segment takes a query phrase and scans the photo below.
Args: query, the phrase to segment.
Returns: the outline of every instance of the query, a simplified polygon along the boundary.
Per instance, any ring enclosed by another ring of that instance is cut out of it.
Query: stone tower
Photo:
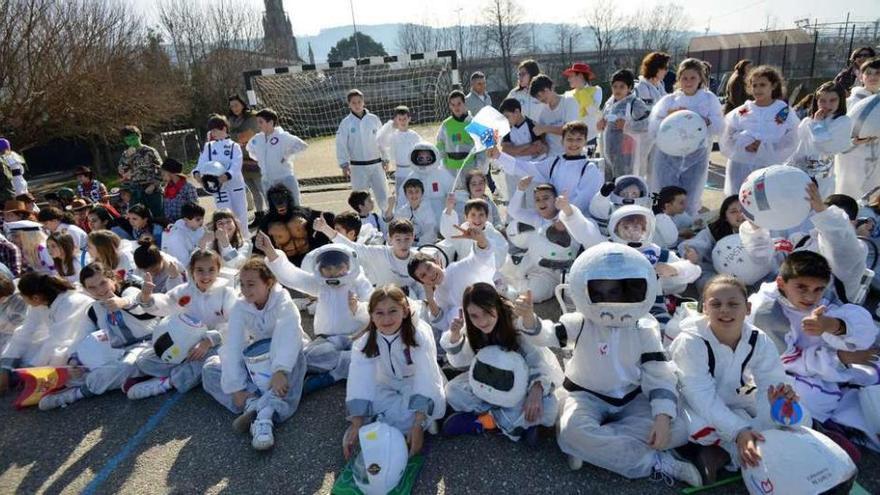
[[[264,0],[265,8],[263,20],[265,50],[267,54],[285,60],[293,62],[302,62],[298,53],[296,40],[292,32],[292,27],[288,15],[284,10],[282,0]]]

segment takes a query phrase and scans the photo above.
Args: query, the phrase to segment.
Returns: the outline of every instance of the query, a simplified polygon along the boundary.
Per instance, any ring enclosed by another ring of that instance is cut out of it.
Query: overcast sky
[[[880,18],[880,0],[743,0],[736,2],[728,0],[678,0],[689,13],[693,31],[704,31],[707,27],[714,32],[736,32],[761,30],[766,26],[769,18],[771,26],[782,28],[793,27],[793,20],[805,18],[818,18],[820,22],[844,21],[848,11],[854,20],[871,21]],[[285,8],[291,18],[295,35],[315,35],[322,29],[352,24],[350,1],[353,3],[357,24],[376,24],[410,22],[441,26],[458,24],[459,8],[462,22],[466,24],[477,22],[483,0],[446,0],[442,2],[423,0],[284,0]],[[574,0],[519,0],[528,20],[539,22],[583,22],[577,20],[591,3]],[[652,0],[620,0],[616,3],[622,11],[629,13],[656,5]],[[155,5],[161,0],[126,0],[133,3],[149,19],[154,18]],[[240,0],[241,4],[263,10],[263,2],[259,0]],[[572,4],[586,6],[573,8]]]

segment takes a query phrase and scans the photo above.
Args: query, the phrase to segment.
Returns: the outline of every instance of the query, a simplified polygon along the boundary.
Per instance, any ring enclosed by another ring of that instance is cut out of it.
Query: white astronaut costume
[[[434,299],[441,311],[430,320],[430,322],[435,331],[438,341],[442,332],[448,329],[449,324],[458,314],[464,291],[468,286],[478,282],[493,284],[493,276],[495,272],[494,259],[494,253],[490,244],[486,249],[482,249],[478,246],[474,246],[471,253],[459,261],[452,263],[444,269],[444,277],[442,282],[435,288]]]
[[[223,267],[237,270],[251,257],[252,249],[252,243],[246,239],[242,239],[242,245],[237,248],[234,247],[230,244],[223,248],[221,248],[219,253],[222,259],[222,263]]]
[[[589,206],[589,214],[595,221],[603,235],[608,235],[608,221],[612,213],[618,208],[625,205],[632,204],[652,208],[652,201],[649,188],[645,180],[636,175],[623,175],[615,178],[613,188],[609,193],[607,189],[608,185],[603,186],[602,190],[591,199]],[[639,197],[633,199],[622,197],[623,190],[635,185],[639,190]]]
[[[646,443],[655,416],[666,413],[672,419],[668,449],[685,444],[687,433],[683,423],[676,420],[678,395],[674,368],[663,348],[656,321],[647,313],[659,289],[654,269],[644,256],[634,249],[614,243],[603,243],[587,249],[575,261],[569,278],[577,312],[563,314],[557,324],[543,319],[536,330],[524,329],[523,334],[533,344],[560,348],[573,347],[572,357],[566,364],[563,387],[569,394],[563,399],[557,440],[562,451],[571,457],[572,467],[579,467],[579,459],[629,478],[646,477],[654,471],[670,472],[675,461],[669,453],[652,450]]]
[[[470,223],[466,221],[460,224],[458,213],[454,210],[448,214],[444,211],[441,217],[440,232],[444,239],[438,244],[451,259],[462,259],[472,252],[475,242],[467,239],[453,239],[461,233],[453,226],[460,225],[465,230],[470,228]],[[496,230],[487,217],[487,220],[483,227],[484,233],[489,243],[495,263],[496,272],[500,271],[508,259],[508,243],[502,234]]]
[[[721,105],[716,95],[707,90],[699,90],[693,95],[689,96],[679,90],[665,96],[652,108],[649,120],[649,133],[652,140],[656,137],[660,124],[674,109],[685,109],[693,111],[709,121],[708,128],[708,135],[705,146],[684,157],[669,156],[655,147],[651,153],[653,181],[652,190],[658,191],[669,185],[679,186],[688,191],[688,213],[696,216],[702,204],[702,197],[708,171],[709,157],[713,137],[720,136],[724,128],[724,118]]]
[[[346,406],[349,418],[361,416],[369,420],[380,421],[396,428],[407,434],[412,426],[417,412],[423,412],[428,420],[422,425],[426,430],[432,421],[442,419],[446,410],[444,387],[446,380],[437,363],[436,345],[430,327],[422,321],[414,319],[416,347],[408,347],[402,341],[400,331],[392,335],[385,335],[376,330],[378,356],[368,357],[363,351],[370,334],[364,334],[352,343],[351,370],[346,386]]]
[[[819,253],[826,258],[832,270],[838,297],[843,301],[855,301],[861,289],[866,268],[867,248],[858,238],[855,230],[845,212],[833,205],[819,213],[813,213],[809,218],[814,227],[807,235],[795,234],[789,239],[795,251],[803,249]],[[774,242],[769,231],[749,222],[743,222],[739,231],[742,241],[757,263],[766,260],[781,263],[781,257],[774,251]]]
[[[364,114],[360,117],[350,112],[342,119],[336,134],[336,152],[338,163],[341,168],[348,168],[351,175],[351,186],[353,190],[362,190],[371,189],[377,205],[387,206],[388,188],[383,162],[387,163],[387,159],[383,154],[377,139],[377,134],[382,125],[380,118],[364,109]]]
[[[393,284],[407,291],[418,283],[409,276],[407,269],[408,263],[417,249],[411,248],[406,258],[402,259],[396,257],[391,247],[386,245],[367,245],[351,241],[341,234],[337,234],[331,241],[346,246],[356,252],[366,277],[374,286],[379,287],[389,284]]]
[[[412,221],[414,228],[414,240],[416,245],[434,244],[437,240],[438,234],[438,214],[433,208],[433,204],[423,195],[419,206],[414,209],[407,201],[403,206],[398,206],[394,211],[394,218],[406,219]]]
[[[524,192],[517,189],[512,196],[509,210],[510,218],[534,228],[533,233],[529,236],[528,249],[518,264],[510,263],[506,272],[509,284],[519,292],[530,290],[534,302],[543,302],[553,297],[556,286],[564,281],[565,274],[570,268],[580,250],[581,245],[576,238],[567,228],[560,231],[555,227],[556,221],[565,214],[559,211],[556,218],[546,219],[535,211],[522,208]],[[601,243],[601,236],[597,236],[596,241]],[[593,223],[583,218],[584,222]]]
[[[403,131],[393,128],[393,121],[388,121],[380,130],[377,138],[384,155],[393,158],[395,165],[395,188],[398,200],[396,206],[402,206],[406,200],[403,189],[403,185],[411,173],[413,166],[411,159],[411,153],[413,148],[423,140],[416,131],[409,129]]]
[[[836,192],[848,195],[853,198],[858,199],[870,191],[880,183],[880,141],[876,140],[868,143],[857,145],[850,144],[846,149],[837,155],[835,164],[836,178]],[[852,87],[851,95],[847,100],[847,108],[851,109],[857,102],[872,95],[869,91],[860,86]],[[852,126],[858,125],[854,121]],[[847,115],[852,118],[852,114]]]
[[[802,319],[810,315],[812,310],[798,310],[779,291],[775,283],[764,283],[759,291],[748,298],[753,307],[747,321],[763,330],[772,340],[781,354],[782,365],[787,374],[794,377],[793,387],[800,397],[800,401],[818,421],[824,422],[828,419],[871,435],[859,404],[857,387],[874,385],[880,383],[876,366],[851,365],[846,367],[839,359],[837,351],[865,350],[872,347],[878,336],[878,330],[869,312],[862,307],[852,304],[842,304],[834,298],[822,298],[814,307],[825,306],[827,310],[825,316],[842,320],[847,328],[844,335],[834,335],[826,332],[819,336],[806,335],[802,329]],[[874,442],[873,448],[880,447],[880,442]]]
[[[748,323],[744,323],[740,340],[734,350],[719,342],[705,317],[701,316],[682,321],[682,331],[670,346],[684,400],[683,415],[688,424],[689,441],[703,445],[718,445],[728,452],[734,464],[740,466],[735,437],[744,429],[762,430],[773,426],[767,392],[768,388],[783,383],[791,384],[792,380],[786,375],[774,343],[764,332]],[[805,409],[802,419],[792,425],[811,425],[811,420]]]
[[[221,184],[216,191],[208,190],[207,183],[205,187],[213,196],[216,209],[228,209],[232,211],[241,226],[248,226],[247,205],[247,199],[242,171],[243,154],[240,145],[229,138],[206,143],[199,158],[197,168],[192,172],[202,176],[213,175],[210,168],[211,162],[219,162],[224,166],[227,179],[226,183]],[[249,233],[245,227],[241,229],[242,236],[249,237]]]
[[[542,416],[533,422],[526,421],[523,408],[528,392],[520,397],[514,405],[508,406],[490,403],[475,394],[469,372],[462,373],[446,384],[445,390],[447,402],[455,411],[462,412],[482,413],[489,412],[502,432],[516,442],[527,428],[538,425],[550,427],[555,424],[558,413],[558,402],[555,391],[562,383],[564,376],[556,358],[546,347],[537,347],[529,343],[523,338],[518,338],[519,348],[516,352],[525,362],[528,371],[526,391],[530,390],[534,383],[540,383],[543,391],[542,408]],[[441,336],[440,344],[446,352],[447,359],[454,368],[467,369],[471,367],[475,359],[475,354],[463,328],[459,341],[451,343],[451,332],[447,331]]]
[[[423,202],[429,203],[435,216],[435,226],[439,219],[439,215],[445,208],[446,197],[453,189],[454,177],[444,168],[439,151],[434,144],[423,141],[413,146],[410,155],[410,160],[412,164],[412,169],[408,178],[420,180],[424,187]],[[421,164],[416,159],[416,155],[422,151],[430,151],[434,157],[428,164]],[[403,182],[399,187],[403,188]],[[404,197],[404,205],[406,205]]]
[[[634,93],[630,93],[624,99],[617,101],[613,95],[606,101],[602,111],[606,124],[605,128],[601,135],[600,145],[601,155],[606,161],[606,177],[619,177],[627,175],[646,176],[646,171],[642,161],[644,155],[642,151],[644,137],[648,130],[650,108]],[[618,129],[616,125],[618,120],[625,120],[624,129]]]
[[[266,262],[268,266],[284,286],[303,292],[317,298],[313,325],[315,339],[305,345],[303,351],[309,373],[329,373],[337,381],[347,378],[350,360],[351,336],[364,329],[369,322],[367,302],[373,289],[372,285],[361,270],[356,252],[348,247],[338,244],[328,244],[313,251],[304,259],[302,268],[293,265],[279,249],[277,259]],[[344,265],[348,265],[346,273],[333,277],[326,277],[320,273],[322,266],[331,267]],[[359,301],[356,313],[353,315],[349,307],[349,295],[351,291]]]
[[[24,177],[25,167],[25,159],[19,154],[10,150],[9,152],[1,154],[0,155],[10,171],[12,178],[11,182],[16,196],[28,193],[28,187],[27,182]]]
[[[88,322],[84,315],[94,300],[76,290],[68,290],[58,295],[48,307],[28,307],[24,320],[14,332],[0,355],[0,369],[9,370],[20,367],[59,366],[66,365],[72,346],[87,332]]]
[[[170,384],[180,392],[186,392],[200,383],[202,376],[202,368],[207,358],[216,354],[215,349],[222,344],[222,335],[225,331],[231,310],[238,296],[227,279],[218,278],[208,290],[203,292],[192,282],[176,286],[165,294],[152,294],[152,304],[142,306],[147,313],[162,317],[182,313],[204,324],[208,330],[204,336],[211,341],[212,349],[201,361],[187,360],[179,364],[165,363],[155,352],[153,348],[148,349],[138,358],[136,365],[143,374],[156,377],[169,377]]]
[[[535,162],[516,158],[502,152],[496,161],[505,173],[520,177],[525,176],[532,176],[535,183],[548,183],[553,185],[560,194],[567,193],[571,203],[577,206],[583,211],[587,211],[591,200],[599,191],[604,181],[604,175],[595,161],[588,158],[584,155],[573,156],[561,155],[548,155],[545,159]]]
[[[245,146],[250,157],[257,161],[260,167],[263,190],[267,191],[275,184],[283,184],[290,192],[295,205],[301,205],[301,200],[299,186],[294,170],[294,156],[308,148],[308,144],[298,137],[287,132],[280,126],[275,126],[272,134],[268,136],[261,132],[253,136]]]
[[[719,141],[722,154],[728,158],[726,170],[724,192],[726,196],[738,194],[740,187],[751,172],[770,165],[783,163],[796,149],[798,142],[798,126],[799,120],[795,112],[783,100],[777,100],[765,107],[758,106],[754,101],[749,100],[726,115],[724,131]],[[756,152],[750,152],[745,149],[757,139],[761,142]]]
[[[163,242],[161,250],[169,254],[183,264],[188,266],[191,254],[198,246],[199,240],[205,235],[205,229],[201,227],[195,230],[190,229],[185,222],[186,220],[181,218],[168,227],[163,235]]]
[[[851,145],[852,122],[849,116],[844,115],[834,118],[833,115],[819,121],[815,121],[810,117],[803,118],[798,127],[798,135],[799,143],[797,149],[789,159],[787,164],[804,170],[808,175],[816,180],[821,197],[826,197],[834,193],[835,183],[834,156],[848,149]],[[858,200],[858,195],[853,197]]]
[[[272,288],[268,300],[263,309],[258,309],[252,304],[241,298],[236,301],[230,313],[228,326],[219,354],[208,358],[202,370],[203,388],[222,405],[234,413],[271,409],[274,422],[283,422],[296,412],[301,398],[306,369],[303,346],[307,341],[302,329],[299,311],[285,288],[276,283]],[[286,374],[288,383],[288,394],[284,397],[279,397],[272,391],[261,392],[250,378],[242,353],[250,343],[271,337],[270,357],[272,373],[280,371]],[[232,393],[243,390],[260,396],[249,400],[243,408],[235,406]]]

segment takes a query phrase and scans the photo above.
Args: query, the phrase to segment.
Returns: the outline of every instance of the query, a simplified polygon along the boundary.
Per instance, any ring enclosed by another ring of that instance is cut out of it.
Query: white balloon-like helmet
[[[394,489],[401,480],[408,461],[408,450],[404,436],[398,429],[378,421],[361,427],[358,432],[360,449],[353,464],[353,476],[356,486],[366,495],[385,495]]]
[[[689,155],[705,145],[708,134],[708,127],[703,117],[690,110],[680,110],[667,116],[662,120],[658,129],[655,143],[662,152],[670,156],[683,157]]]
[[[577,311],[593,324],[610,327],[630,327],[636,325],[638,319],[648,314],[659,290],[659,283],[653,266],[643,254],[629,246],[610,242],[603,242],[588,249],[579,255],[572,267],[569,277],[570,293]]]
[[[156,355],[163,361],[167,363],[179,364],[187,358],[189,352],[205,335],[207,327],[198,320],[182,313],[178,313],[164,318],[154,330],[155,339],[153,345]]]
[[[529,380],[529,371],[526,362],[518,352],[507,351],[496,345],[491,345],[483,348],[476,354],[469,371],[469,381],[474,395],[486,402],[501,407],[513,407],[522,401],[526,394]]]
[[[221,186],[219,181],[219,177],[227,173],[226,167],[221,163],[216,161],[212,161],[198,167],[198,172],[205,190],[210,193],[215,193],[219,191]]]
[[[655,228],[656,220],[652,210],[642,206],[634,205],[627,205],[619,207],[612,213],[608,223],[608,232],[609,236],[613,242],[623,244],[638,249],[651,242]],[[619,223],[623,220],[630,217],[643,217],[645,220],[644,236],[639,240],[625,239],[616,232]]]
[[[351,285],[361,272],[357,254],[354,250],[346,246],[338,244],[327,244],[312,251],[305,257],[302,263],[302,269],[319,277],[329,286],[336,287]],[[322,273],[322,269],[336,272],[328,276]]]

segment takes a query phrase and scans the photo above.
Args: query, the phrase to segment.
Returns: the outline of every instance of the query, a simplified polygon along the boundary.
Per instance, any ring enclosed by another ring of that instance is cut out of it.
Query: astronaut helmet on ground
[[[529,370],[524,358],[516,351],[507,351],[498,345],[491,345],[482,348],[476,354],[469,371],[469,382],[475,395],[487,403],[502,407],[513,407],[522,401],[527,392],[529,380]]]
[[[356,456],[352,465],[353,478],[360,491],[366,495],[384,495],[392,491],[399,483],[404,473],[408,460],[408,450],[405,438],[399,430],[382,422],[377,421],[360,427],[358,434],[360,450]]]
[[[156,354],[163,362],[178,364],[186,359],[190,351],[205,335],[207,328],[198,320],[182,313],[178,313],[164,318],[154,330],[155,339],[153,345]]]
[[[219,177],[227,173],[226,167],[221,162],[213,161],[200,166],[198,170],[201,181],[205,190],[210,193],[215,193],[219,191],[221,187]]]
[[[361,271],[356,252],[347,246],[336,244],[328,244],[311,251],[302,262],[302,269],[319,277],[329,286],[333,287],[349,285],[358,277]]]
[[[744,484],[751,495],[775,493],[785,493],[811,495],[829,493],[848,494],[857,474],[857,468],[847,453],[833,441],[821,433],[805,427],[771,429],[760,432],[765,439],[757,444],[761,460],[757,466],[744,466],[742,471]]]
[[[415,144],[410,154],[410,158],[415,170],[433,168],[433,166],[439,163],[440,154],[438,149],[435,145],[428,142],[423,141]]]
[[[618,243],[604,242],[587,249],[576,260],[572,266],[569,277],[570,292],[577,311],[595,325],[614,327],[634,327],[639,319],[648,315],[659,289],[659,283],[654,268],[644,255],[631,247]]]
[[[613,242],[623,244],[638,249],[652,242],[656,219],[652,211],[648,208],[636,205],[625,205],[617,209],[612,213],[608,223],[608,234]]]

